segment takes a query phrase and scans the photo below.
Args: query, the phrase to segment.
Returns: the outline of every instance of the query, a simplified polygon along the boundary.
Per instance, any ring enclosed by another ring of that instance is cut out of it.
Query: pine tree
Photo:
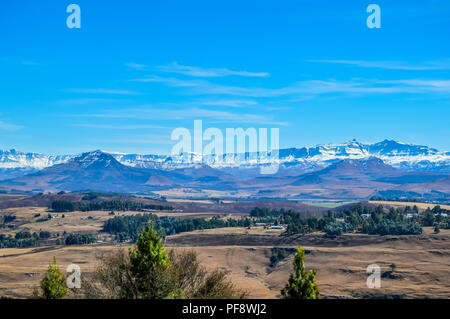
[[[129,255],[131,266],[131,271],[137,285],[138,298],[154,299],[167,298],[173,294],[171,282],[168,270],[171,264],[167,250],[164,247],[162,241],[162,235],[153,228],[153,221],[149,221],[149,226],[145,227],[139,236],[135,248],[130,249]]]
[[[66,279],[61,273],[56,263],[56,259],[57,258],[53,257],[52,262],[49,266],[47,271],[45,277],[41,280],[40,285],[42,292],[42,297],[46,299],[62,299],[67,295]]]
[[[299,245],[297,251],[295,255],[293,265],[295,273],[290,275],[288,283],[281,291],[282,296],[287,299],[320,299],[320,292],[318,286],[315,282],[316,271],[314,268],[306,273],[304,262],[305,258],[305,253]]]

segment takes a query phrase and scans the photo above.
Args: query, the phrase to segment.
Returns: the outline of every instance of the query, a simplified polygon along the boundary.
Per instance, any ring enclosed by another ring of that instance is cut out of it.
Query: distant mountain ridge
[[[95,190],[127,193],[132,192],[150,190],[156,178],[159,182],[158,187],[166,180],[171,179],[177,182],[181,182],[182,178],[177,178],[176,174],[171,173],[158,170],[137,168],[124,165],[118,162],[112,155],[98,151],[94,151],[81,154],[81,155],[71,158],[63,163],[56,164],[45,168],[37,172],[11,179],[3,181],[4,185],[9,185],[20,189],[23,185],[27,189],[35,190],[40,189],[67,190],[72,191]]]
[[[431,147],[404,143],[388,140],[372,144],[365,144],[352,140],[343,144],[326,144],[309,147],[279,149],[279,158],[274,160],[266,159],[266,164],[275,161],[285,168],[296,168],[308,171],[323,168],[345,159],[367,159],[373,157],[381,159],[384,163],[406,171],[450,172],[450,152],[441,152]],[[182,154],[175,156],[150,154],[146,155],[113,153],[102,151],[104,153],[108,153],[123,165],[134,167],[168,170],[173,170],[198,166],[205,163],[214,168],[227,168],[231,167],[252,168],[261,165],[254,161],[243,161],[244,156],[249,156],[241,154],[234,155],[237,160],[228,164],[223,158],[215,155],[203,156],[203,163],[200,154]],[[16,170],[18,175],[24,172],[31,172],[58,164],[64,163],[78,156],[75,155],[63,155],[55,156],[36,153],[25,153],[14,150],[0,151],[0,173],[5,173],[12,170]]]
[[[27,153],[12,149],[10,150],[0,150],[0,168],[6,169],[11,168],[24,168],[41,169],[57,164],[65,162],[75,156],[67,155],[59,155],[55,156],[29,152]]]
[[[450,199],[450,185],[447,174],[432,172],[407,172],[389,165],[376,157],[357,159],[345,159],[332,163],[325,167],[306,172],[302,169],[282,167],[275,175],[259,175],[257,169],[245,169],[233,167],[214,168],[205,164],[199,164],[173,169],[160,169],[125,165],[119,162],[113,154],[94,150],[69,159],[62,163],[56,164],[28,174],[0,180],[0,191],[13,193],[30,192],[52,192],[65,191],[76,192],[95,191],[129,193],[147,195],[162,191],[171,191],[182,197],[209,196],[203,194],[226,194],[232,198],[261,199],[275,199],[280,198],[297,200],[324,199],[343,199],[347,200],[366,199],[381,192],[388,192],[398,194],[418,194],[424,198]]]

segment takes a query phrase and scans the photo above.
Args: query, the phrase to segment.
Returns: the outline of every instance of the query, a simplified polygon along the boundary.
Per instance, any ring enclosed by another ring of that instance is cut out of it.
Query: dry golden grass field
[[[409,206],[411,207],[416,206],[420,209],[422,210],[426,210],[428,208],[432,209],[433,208],[438,205],[435,204],[416,202],[410,202],[390,201],[369,201],[369,203],[373,204],[386,206],[398,208],[396,207],[402,207]],[[450,210],[450,205],[439,205],[442,209]]]
[[[197,252],[203,264],[211,269],[218,268],[228,271],[237,286],[248,291],[251,298],[278,298],[292,270],[293,251],[300,244],[306,251],[306,268],[317,268],[317,280],[323,297],[330,298],[394,297],[415,298],[450,298],[450,230],[443,229],[436,235],[431,228],[424,228],[424,234],[417,236],[386,236],[355,234],[347,234],[334,238],[326,238],[321,232],[304,235],[284,236],[282,230],[253,227],[251,228],[226,228],[197,231],[168,236],[164,244],[170,249],[191,249]],[[92,273],[96,269],[98,255],[122,248],[128,249],[129,245],[112,244],[110,235],[100,232],[102,225],[107,219],[117,216],[138,214],[142,212],[115,212],[114,216],[106,211],[60,213],[50,212],[46,207],[19,207],[0,210],[0,216],[14,215],[13,228],[0,228],[0,234],[13,235],[18,231],[27,230],[31,232],[48,231],[54,236],[43,242],[40,247],[17,249],[0,249],[0,297],[26,298],[31,296],[33,287],[37,286],[54,255],[63,272],[72,263],[78,264],[84,274]],[[80,246],[70,246],[56,245],[56,239],[61,238],[64,233],[91,233],[104,242]],[[378,264],[385,275],[381,281],[381,289],[369,289],[366,285],[367,274],[366,269],[369,264]],[[204,212],[150,211],[159,216],[210,218],[218,213]],[[290,254],[273,266],[270,261],[273,247],[290,249]],[[386,205],[418,205],[420,209],[426,209],[428,204],[421,203],[371,202]],[[397,265],[393,277],[388,274],[390,264]],[[40,218],[50,214],[55,218],[39,222]],[[221,214],[225,218],[237,218],[243,215]]]
[[[243,228],[221,229],[198,231],[169,236],[166,241],[167,247],[175,249],[192,249],[198,252],[201,261],[210,269],[219,268],[229,271],[232,279],[237,286],[248,291],[251,298],[277,298],[291,271],[292,255],[281,261],[273,267],[268,266],[272,247],[294,248],[299,244],[307,251],[306,260],[307,268],[316,268],[318,272],[317,279],[323,297],[334,298],[350,298],[394,296],[409,298],[450,298],[450,252],[449,247],[450,231],[444,229],[438,234],[432,234],[430,229],[426,229],[422,236],[390,236],[380,240],[380,236],[358,235],[345,235],[340,239],[324,241],[322,234],[311,234],[295,238],[288,244],[280,245],[278,230],[264,231],[260,226],[250,230]],[[70,264],[74,263],[79,265],[84,273],[90,273],[95,270],[98,255],[122,247],[117,245],[105,244],[93,244],[81,246],[54,246],[20,249],[0,249],[0,295],[19,298],[29,297],[41,278],[54,255],[63,271]],[[382,278],[380,289],[369,289],[366,285],[366,266],[377,263],[384,272],[390,270],[389,265],[393,263],[397,266],[394,279]],[[272,238],[275,245],[266,245]],[[196,244],[200,235],[201,245]],[[82,229],[96,226],[89,225]]]

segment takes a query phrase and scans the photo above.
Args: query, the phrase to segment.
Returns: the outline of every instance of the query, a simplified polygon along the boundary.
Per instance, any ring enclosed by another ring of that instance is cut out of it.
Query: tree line
[[[0,234],[0,248],[24,248],[35,247],[39,245],[39,241],[48,239],[52,237],[51,233],[47,231],[34,232],[32,233],[28,231],[21,231],[16,233],[14,237],[11,235]],[[96,241],[96,237],[90,234],[83,234],[73,233],[66,235],[64,232],[64,240],[59,239],[55,240],[57,245],[63,244],[68,245],[81,245],[94,243]]]
[[[210,219],[196,218],[182,218],[163,216],[164,217],[159,217],[153,214],[136,214],[138,215],[122,216],[116,216],[105,221],[102,231],[115,235],[116,239],[119,241],[123,241],[127,240],[136,241],[139,232],[147,225],[150,219],[154,224],[154,227],[159,231],[163,231],[165,235],[171,235],[183,232],[188,232],[196,230],[207,229],[230,227],[247,227],[253,224],[252,219],[246,218],[242,218],[238,220],[229,218],[230,219],[225,220],[215,217]]]
[[[173,210],[173,207],[161,205],[147,204],[139,202],[114,200],[94,202],[75,202],[63,200],[58,200],[52,202],[49,208],[56,212],[62,212],[85,211],[107,210],[126,211],[133,211],[156,210]]]
[[[0,234],[0,248],[24,248],[37,246],[39,240],[44,240],[50,238],[51,236],[50,232],[46,231],[34,232],[32,233],[28,231],[22,231],[15,234],[15,236]]]
[[[443,209],[439,206],[436,206],[432,209],[429,208],[423,212],[419,213],[417,206],[409,207],[384,209],[382,206],[372,207],[360,203],[339,212],[328,211],[323,217],[307,217],[303,214],[292,210],[259,208],[254,208],[249,215],[253,217],[259,222],[288,225],[286,229],[287,234],[304,234],[317,231],[324,231],[326,235],[332,237],[351,232],[358,232],[367,234],[390,235],[417,235],[422,233],[422,226],[433,226],[438,229],[441,228],[450,228],[450,211]]]
[[[153,221],[156,229],[164,231],[165,235],[170,235],[197,230],[230,227],[249,227],[261,223],[286,226],[286,234],[304,234],[313,232],[322,231],[329,237],[333,237],[352,232],[383,235],[417,235],[422,233],[422,226],[434,226],[442,228],[450,228],[450,219],[445,217],[446,211],[437,206],[419,214],[417,207],[393,208],[386,210],[381,206],[375,207],[359,204],[338,212],[329,211],[323,217],[308,216],[292,210],[259,208],[254,208],[250,213],[250,218],[246,217],[239,219],[223,219],[215,217],[209,219],[195,218],[159,217],[153,214],[139,214],[131,216],[117,216],[104,222],[103,231],[115,235],[116,240],[121,241],[129,240],[136,241],[139,231],[148,224],[149,219]]]

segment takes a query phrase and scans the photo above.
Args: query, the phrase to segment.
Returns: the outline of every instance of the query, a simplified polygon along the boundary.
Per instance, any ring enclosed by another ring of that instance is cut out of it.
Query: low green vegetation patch
[[[344,210],[336,212],[330,211],[326,213],[324,217],[319,218],[315,217],[307,217],[301,213],[290,210],[277,209],[257,208],[253,209],[250,214],[253,218],[259,222],[271,225],[282,225],[286,227],[286,234],[304,234],[317,231],[321,231],[325,232],[327,236],[332,237],[338,236],[344,233],[355,232],[368,234],[389,235],[417,235],[422,233],[422,226],[435,227],[436,232],[443,228],[450,229],[450,211],[443,209],[439,206],[420,212],[417,206],[400,208],[390,208],[388,211],[381,206],[375,207],[364,205],[360,203]]]
[[[18,231],[14,236],[10,235],[0,234],[0,248],[26,248],[40,246],[40,245],[48,243],[47,240],[56,238],[56,244],[58,245],[62,244],[69,245],[81,245],[94,243],[97,240],[96,237],[90,234],[78,234],[74,233],[66,235],[64,232],[65,238],[58,238],[59,234],[52,235],[49,231],[32,232],[26,231]]]
[[[65,239],[65,244],[68,245],[81,245],[94,243],[96,240],[96,239],[93,235],[89,234],[81,234],[71,233],[73,234],[69,234]]]
[[[270,262],[269,266],[273,268],[274,267],[281,261],[288,257],[290,255],[291,255],[295,254],[297,250],[294,248],[272,247],[270,257]]]
[[[10,235],[7,236],[3,234],[0,234],[0,248],[24,248],[37,246],[37,239],[33,237],[27,238],[17,238],[13,237]]]
[[[284,228],[287,235],[298,234],[304,234],[323,230],[328,237],[335,237],[347,233],[356,232],[368,234],[389,235],[417,235],[422,233],[422,226],[434,226],[442,228],[449,228],[449,219],[446,212],[437,206],[432,210],[428,210],[419,214],[417,207],[393,208],[386,211],[381,205],[375,208],[359,204],[339,212],[330,211],[322,217],[308,217],[302,213],[290,210],[259,208],[254,208],[250,214],[250,218],[246,217],[239,219],[223,219],[215,217],[209,219],[195,218],[159,217],[153,214],[141,214],[130,216],[117,216],[105,222],[102,231],[114,235],[117,241],[130,240],[134,242],[142,228],[148,225],[149,220],[153,221],[156,229],[164,231],[165,235],[170,235],[197,230],[230,227],[250,227],[256,225],[264,225],[264,227],[271,227],[275,226]]]
[[[173,207],[169,206],[149,204],[142,203],[138,202],[128,201],[113,200],[109,201],[89,202],[74,202],[63,200],[56,200],[50,205],[50,209],[56,212],[90,211],[106,210],[129,211],[159,210],[173,210]]]
[[[104,222],[103,231],[115,235],[117,240],[122,241],[129,240],[136,241],[137,236],[142,229],[147,226],[150,220],[153,221],[155,229],[159,231],[163,230],[165,235],[169,235],[197,230],[230,227],[247,227],[253,224],[249,218],[242,218],[238,220],[230,219],[225,220],[215,217],[208,220],[201,218],[188,218],[184,219],[173,217],[166,217],[168,216],[159,217],[153,214],[139,214],[131,216],[117,216]]]
[[[113,193],[95,192],[88,192],[90,193],[85,193],[82,198],[82,200],[91,200],[95,199],[99,197],[110,197],[122,195],[118,193]]]

